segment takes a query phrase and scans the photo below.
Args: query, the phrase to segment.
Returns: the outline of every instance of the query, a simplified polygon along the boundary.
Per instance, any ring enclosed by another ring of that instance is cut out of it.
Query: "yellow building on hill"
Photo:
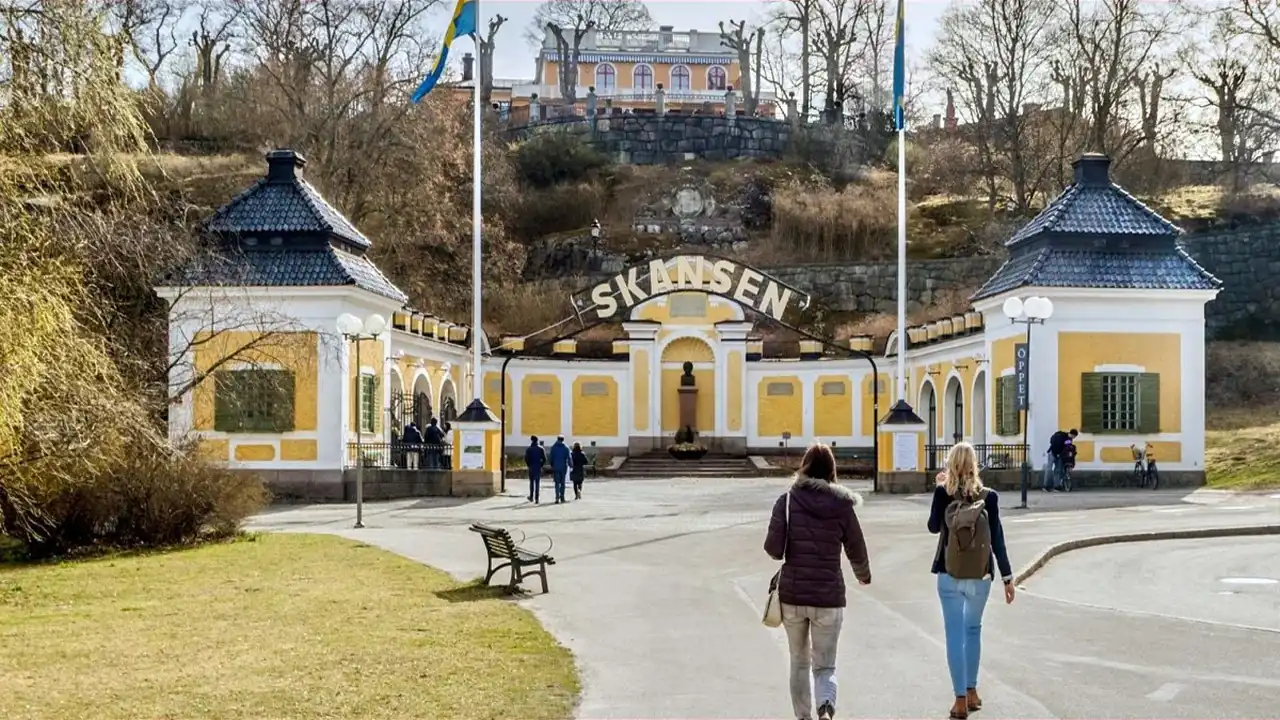
[[[1179,229],[1112,183],[1106,156],[1086,156],[1077,161],[1075,182],[1042,213],[1008,241],[1009,259],[975,295],[969,312],[908,329],[906,398],[924,422],[907,430],[881,424],[897,394],[896,338],[874,355],[879,340],[860,336],[838,344],[808,339],[783,352],[766,352],[757,324],[761,317],[784,323],[812,302],[806,293],[730,259],[685,255],[650,260],[574,295],[576,316],[589,324],[611,324],[622,332],[602,353],[586,354],[571,337],[547,346],[532,338],[506,338],[489,354],[484,335],[406,307],[406,295],[366,257],[371,243],[302,177],[303,159],[290,150],[269,153],[267,175],[215,213],[204,229],[218,252],[170,279],[157,293],[170,302],[171,381],[179,400],[170,408],[170,430],[175,442],[190,440],[204,458],[266,476],[278,493],[312,499],[351,498],[351,467],[367,467],[371,496],[494,492],[495,487],[460,487],[445,468],[459,468],[446,441],[429,448],[403,441],[407,425],[451,422],[473,397],[470,345],[483,343],[482,399],[503,422],[491,441],[518,455],[533,436],[552,441],[559,434],[594,451],[630,458],[669,448],[685,425],[707,449],[745,465],[747,456],[774,454],[822,439],[842,454],[874,458],[888,489],[922,491],[952,443],[971,441],[991,471],[1015,470],[1026,456],[1039,472],[1051,433],[1076,427],[1080,483],[1124,481],[1133,469],[1133,446],[1154,451],[1164,484],[1196,485],[1204,478],[1204,308],[1221,286],[1177,245]],[[360,342],[338,331],[335,321],[344,316],[386,319]]]
[[[742,109],[741,72],[736,51],[722,46],[719,31],[676,31],[672,26],[662,26],[655,32],[615,32],[587,31],[580,46],[576,93],[579,111],[590,89],[594,88],[601,109],[610,106],[621,110],[654,109],[659,86],[664,91],[664,108],[686,112],[703,111],[724,112],[727,92],[732,88],[738,93],[737,109]],[[535,94],[542,105],[561,104],[560,72],[565,59],[561,57],[554,35],[548,32],[537,54],[535,80],[527,83],[504,81],[503,86],[510,85],[511,108],[527,107]],[[777,99],[772,92],[762,92],[758,114],[767,117],[775,116]]]

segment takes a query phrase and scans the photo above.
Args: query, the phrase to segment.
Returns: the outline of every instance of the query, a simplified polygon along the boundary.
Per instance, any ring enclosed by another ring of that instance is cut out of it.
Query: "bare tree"
[[[1121,158],[1140,144],[1141,137],[1136,141],[1118,125],[1130,94],[1172,27],[1170,13],[1143,7],[1141,0],[1065,0],[1069,32],[1074,44],[1072,51],[1087,77],[1087,99],[1089,122],[1088,148]]]
[[[896,38],[894,16],[890,10],[890,0],[871,0],[867,10],[862,15],[858,33],[863,44],[859,59],[862,74],[866,76],[868,87],[864,94],[871,107],[880,110],[888,109],[892,101],[891,92],[893,53]]]
[[[723,22],[719,23],[721,45],[735,51],[738,56],[740,73],[739,86],[744,98],[744,110],[749,116],[755,113],[760,97],[759,79],[758,75],[753,84],[752,69],[753,53],[751,47],[754,38],[756,49],[754,53],[758,72],[763,43],[764,28],[760,27],[753,32],[746,31],[746,21],[736,21],[730,20],[729,23],[733,30],[727,31]]]
[[[494,84],[493,69],[493,58],[497,33],[508,18],[498,14],[489,20],[488,31],[484,37],[478,37],[479,51],[479,64],[481,75],[481,104],[486,107],[490,106]]]
[[[846,101],[856,92],[857,80],[855,75],[861,54],[857,41],[857,31],[862,25],[862,18],[869,12],[872,0],[822,0],[814,4],[813,47],[822,62],[821,76],[824,82],[824,119],[831,124],[842,124]]]
[[[544,30],[554,35],[559,61],[559,83],[562,100],[569,104],[576,102],[579,58],[583,39],[592,30],[605,33],[648,29],[652,24],[652,18],[647,7],[639,0],[546,0],[536,9],[533,23],[526,35],[536,46],[540,46]]]
[[[124,0],[112,6],[112,12],[126,37],[133,56],[147,74],[149,88],[155,90],[159,88],[158,76],[166,62],[182,44],[179,34],[189,3],[185,0]]]
[[[798,34],[800,41],[798,54],[800,81],[800,116],[808,119],[812,106],[812,80],[810,71],[811,51],[811,42],[813,38],[813,7],[820,0],[779,0],[773,12],[773,24],[777,29],[781,38],[777,49],[781,51],[787,38]],[[781,60],[784,53],[780,52],[775,55]]]
[[[973,5],[954,5],[943,15],[937,42],[928,59],[935,73],[959,90],[961,104],[973,122],[967,134],[978,150],[989,207],[993,208],[1007,194],[1018,211],[1027,211],[1041,187],[1050,165],[1032,152],[1030,136],[1033,124],[1043,122],[1038,107],[1048,95],[1052,46],[1047,39],[1057,12],[1052,0],[981,0]]]

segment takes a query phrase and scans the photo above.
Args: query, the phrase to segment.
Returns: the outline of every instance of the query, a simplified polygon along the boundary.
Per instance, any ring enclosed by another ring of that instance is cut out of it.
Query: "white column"
[[[1181,423],[1180,430],[1182,446],[1181,463],[1169,463],[1170,468],[1180,467],[1192,470],[1202,470],[1205,466],[1205,334],[1203,317],[1194,322],[1186,322],[1181,330]]]
[[[561,389],[560,397],[561,401],[560,414],[560,434],[568,438],[573,438],[572,424],[573,420],[573,412],[574,388],[573,383],[576,372],[571,370],[566,372],[555,372]]]

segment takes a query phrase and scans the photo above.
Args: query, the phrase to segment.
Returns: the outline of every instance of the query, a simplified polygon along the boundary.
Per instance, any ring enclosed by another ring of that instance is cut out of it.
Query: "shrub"
[[[802,258],[806,261],[872,260],[887,256],[894,250],[893,240],[896,226],[896,198],[892,189],[871,185],[850,186],[839,191],[826,187],[812,187],[794,183],[773,191],[773,228],[768,244],[792,262]]]
[[[609,158],[589,144],[577,134],[563,131],[550,131],[537,134],[517,146],[515,151],[516,167],[521,178],[526,184],[542,188],[568,182],[580,182],[589,178],[594,173],[610,164]]]

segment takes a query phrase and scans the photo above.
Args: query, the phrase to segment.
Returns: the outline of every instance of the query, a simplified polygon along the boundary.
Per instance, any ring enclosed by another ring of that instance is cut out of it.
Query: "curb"
[[[1020,585],[1045,566],[1051,559],[1066,552],[1093,547],[1122,543],[1168,540],[1275,535],[1280,535],[1280,524],[1157,531],[1141,533],[1106,535],[1067,541],[1053,545],[1042,552],[1027,566],[1014,577],[1014,586]]]

